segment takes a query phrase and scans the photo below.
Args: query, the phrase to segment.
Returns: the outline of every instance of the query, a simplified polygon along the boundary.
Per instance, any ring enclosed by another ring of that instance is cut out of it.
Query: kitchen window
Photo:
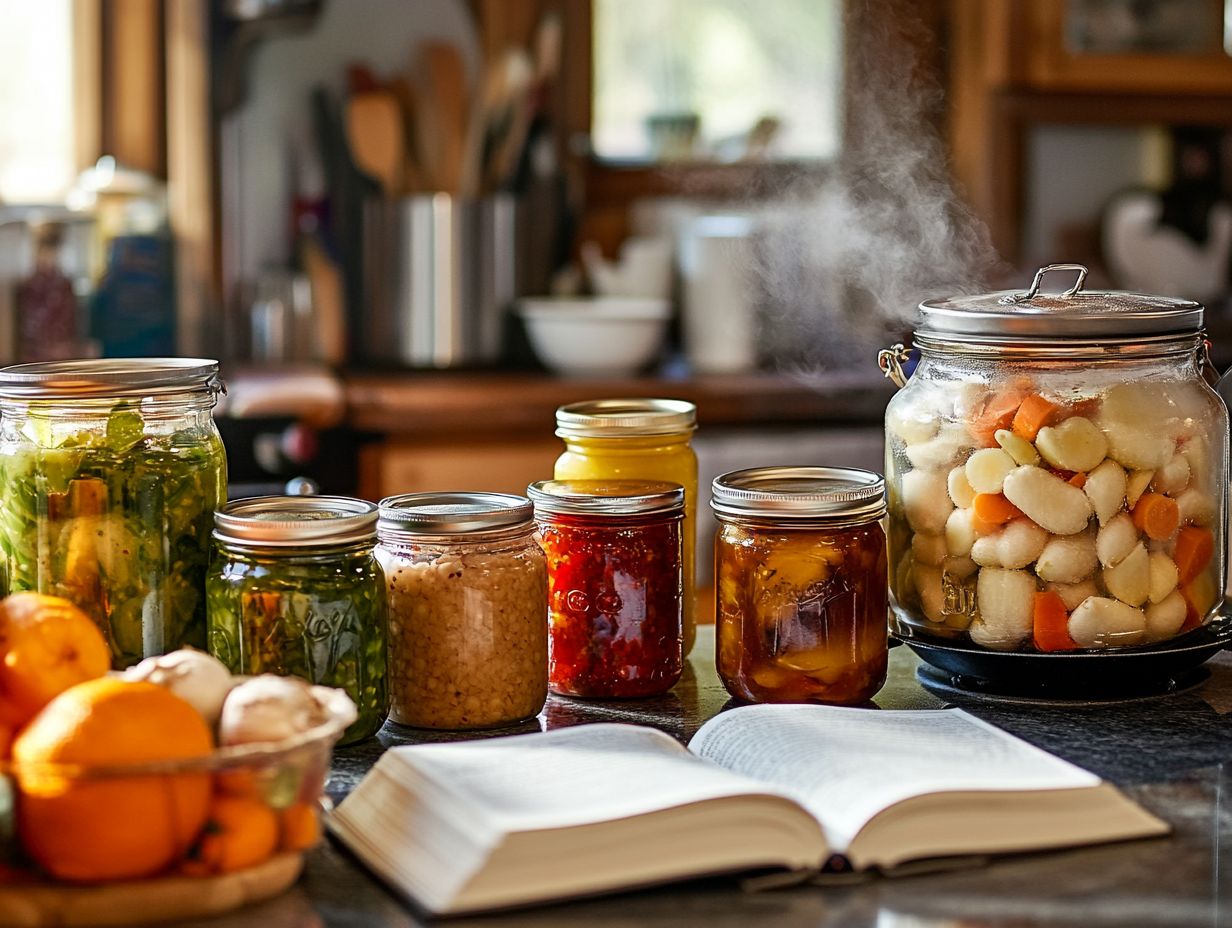
[[[74,0],[0,0],[0,81],[0,202],[23,204],[60,202],[73,181],[77,169],[76,130],[74,123]]]
[[[780,160],[826,160],[836,155],[840,141],[842,62],[842,0],[686,0],[593,0],[593,55],[592,148],[598,159],[617,162]]]

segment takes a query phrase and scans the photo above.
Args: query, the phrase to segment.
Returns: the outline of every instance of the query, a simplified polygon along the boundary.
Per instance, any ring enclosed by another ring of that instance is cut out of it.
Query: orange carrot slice
[[[1033,639],[1037,649],[1047,652],[1077,649],[1078,645],[1068,633],[1068,614],[1064,602],[1056,592],[1050,591],[1034,593],[1033,622]]]
[[[1171,537],[1177,530],[1180,520],[1179,506],[1175,500],[1158,493],[1147,493],[1142,496],[1132,511],[1133,524],[1153,540],[1163,540]]]
[[[1009,502],[1003,494],[997,493],[979,493],[974,497],[973,508],[975,517],[985,523],[999,525],[1023,515],[1022,511]]]
[[[1214,553],[1214,535],[1209,529],[1188,525],[1181,528],[1176,541],[1173,558],[1178,570],[1180,584],[1185,585],[1193,581],[1209,563]]]
[[[968,425],[968,430],[980,447],[997,447],[995,432],[1001,429],[1009,429],[1021,404],[1024,394],[1020,389],[1012,388],[994,394],[988,398],[976,412]]]
[[[1076,472],[1066,481],[1071,485],[1081,489],[1084,487],[1087,481],[1087,474],[1080,472]]]
[[[1055,418],[1061,407],[1038,394],[1032,394],[1024,399],[1017,409],[1012,421],[1012,432],[1029,441],[1034,441],[1040,429],[1050,424]]]

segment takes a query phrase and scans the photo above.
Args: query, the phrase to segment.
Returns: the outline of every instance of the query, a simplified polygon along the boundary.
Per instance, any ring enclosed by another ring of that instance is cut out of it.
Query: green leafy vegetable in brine
[[[387,675],[387,623],[384,574],[369,551],[353,549],[313,555],[282,557],[247,553],[217,546],[206,581],[210,651],[235,673],[293,675],[316,683],[344,689],[356,704],[360,715],[343,736],[343,744],[373,735],[385,721],[389,707]]]
[[[0,551],[5,593],[34,590],[70,599],[94,618],[109,640],[116,669],[184,645],[205,648],[204,580],[214,510],[225,500],[226,474],[225,452],[216,431],[209,425],[170,430],[165,419],[148,422],[138,409],[121,404],[88,428],[67,428],[68,419],[31,410],[19,428],[8,422],[0,439]]]

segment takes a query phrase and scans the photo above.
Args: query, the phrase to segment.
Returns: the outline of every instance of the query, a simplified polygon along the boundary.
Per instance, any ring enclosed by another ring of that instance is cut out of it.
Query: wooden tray
[[[0,925],[22,928],[42,928],[46,926],[119,926],[213,916],[273,897],[285,891],[299,878],[303,863],[302,853],[289,853],[276,856],[257,866],[246,870],[214,877],[175,877],[79,886],[46,883],[0,885]]]

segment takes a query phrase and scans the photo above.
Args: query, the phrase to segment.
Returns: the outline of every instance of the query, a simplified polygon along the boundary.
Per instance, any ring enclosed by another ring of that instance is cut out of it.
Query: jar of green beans
[[[346,732],[341,743],[351,743],[373,735],[384,723],[390,707],[387,674],[387,623],[385,577],[373,555],[377,506],[358,499],[325,496],[307,497],[279,496],[234,501],[216,513],[212,555],[206,583],[209,650],[237,674],[292,674],[315,683],[344,689],[357,705],[360,717]]]

